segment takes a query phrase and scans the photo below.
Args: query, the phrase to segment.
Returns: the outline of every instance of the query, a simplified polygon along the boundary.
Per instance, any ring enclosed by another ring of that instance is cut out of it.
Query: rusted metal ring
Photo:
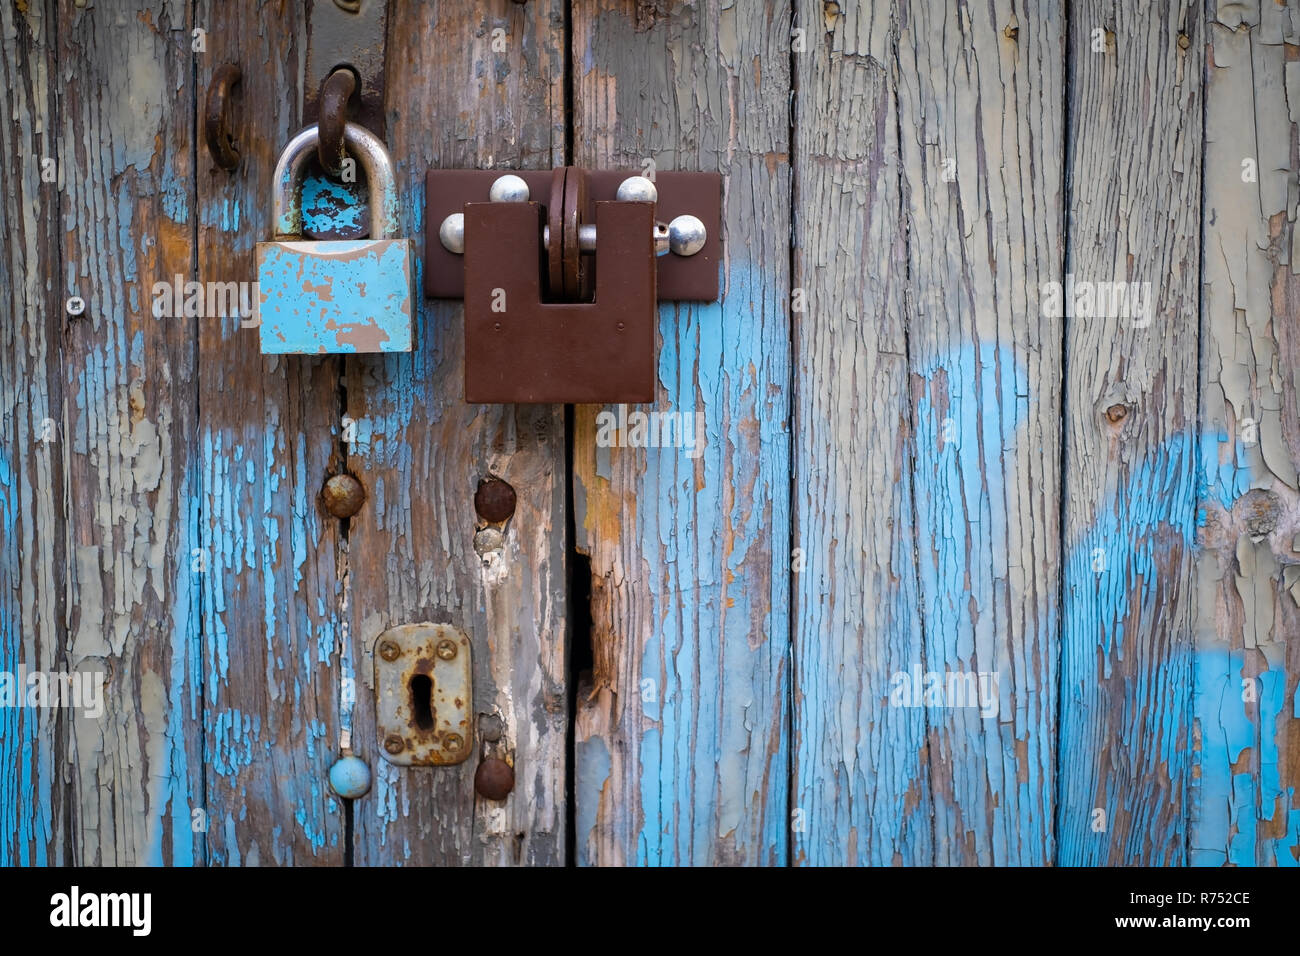
[[[342,67],[335,70],[323,81],[320,94],[318,126],[319,130],[318,157],[322,167],[329,176],[336,177],[341,176],[343,161],[346,155],[344,135],[349,109],[349,103],[356,89],[356,77],[352,70]]]
[[[577,261],[579,257],[577,249],[577,182],[578,172],[573,166],[564,166],[564,231],[559,243],[563,247],[564,265],[564,298],[570,302],[577,299]]]
[[[238,167],[240,156],[230,131],[229,120],[229,103],[232,89],[241,83],[242,73],[239,67],[231,62],[218,68],[214,73],[206,94],[204,114],[204,127],[206,144],[212,158],[219,167],[232,172]]]
[[[552,300],[558,300],[564,298],[563,225],[563,216],[565,193],[566,167],[557,167],[552,172],[550,196],[547,209],[548,232],[550,240],[546,249],[548,268],[549,290]]]
[[[564,242],[567,296],[571,301],[584,301],[586,294],[586,261],[582,255],[580,237],[588,211],[587,172],[580,167],[570,167],[566,183]]]

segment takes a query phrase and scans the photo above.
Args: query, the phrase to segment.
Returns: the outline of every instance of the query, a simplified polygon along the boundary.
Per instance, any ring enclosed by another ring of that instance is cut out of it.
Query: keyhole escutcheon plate
[[[465,761],[473,750],[471,645],[467,634],[448,624],[417,623],[394,626],[381,633],[373,647],[378,752],[390,763],[401,766],[453,765]]]

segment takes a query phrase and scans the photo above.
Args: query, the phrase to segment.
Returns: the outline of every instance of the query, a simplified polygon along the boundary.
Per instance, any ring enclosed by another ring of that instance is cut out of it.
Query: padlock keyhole
[[[427,674],[415,674],[411,679],[409,684],[411,699],[411,708],[412,720],[416,728],[421,731],[430,731],[434,729],[434,718],[432,702],[433,682]]]

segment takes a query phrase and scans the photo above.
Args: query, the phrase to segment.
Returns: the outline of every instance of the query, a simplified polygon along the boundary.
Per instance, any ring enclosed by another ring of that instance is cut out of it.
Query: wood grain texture
[[[69,668],[104,673],[104,714],[100,720],[74,718],[66,777],[71,788],[73,861],[80,864],[189,864],[197,859],[199,840],[191,828],[191,809],[201,803],[202,750],[198,700],[198,605],[190,555],[201,543],[193,503],[197,485],[195,415],[196,338],[193,323],[151,315],[153,282],[194,268],[193,71],[190,12],[186,4],[129,2],[87,7],[65,0],[59,4],[57,43],[62,190],[62,294],[84,296],[86,313],[70,323],[61,354],[67,415]]]
[[[597,447],[596,406],[578,406],[573,444],[578,548],[590,556],[593,669],[589,686],[579,688],[576,729],[576,862],[583,864],[779,864],[787,861],[789,761],[789,285],[789,8],[782,2],[628,4],[607,0],[574,5],[574,161],[581,166],[640,170],[647,157],[660,169],[720,170],[724,174],[722,299],[711,306],[683,303],[661,306],[656,410],[703,415],[704,449]]]
[[[1141,317],[1083,314],[1067,317],[1064,602],[1057,828],[1058,862],[1064,865],[1185,864],[1191,772],[1192,616],[1196,604],[1191,588],[1194,534],[1204,27],[1199,8],[1169,1],[1139,5],[1094,0],[1071,5],[1067,272],[1077,281],[1149,283],[1152,315]]]
[[[1196,764],[1189,856],[1192,865],[1300,866],[1300,724],[1296,707],[1300,660],[1300,500],[1297,494],[1300,459],[1300,259],[1296,225],[1300,135],[1300,4],[1292,3],[1220,4],[1211,10],[1207,36],[1203,246],[1204,299],[1201,314],[1201,511],[1198,517],[1195,732]]]
[[[808,30],[805,50],[795,52],[794,286],[804,308],[793,310],[795,346],[793,515],[795,544],[804,563],[793,576],[794,658],[794,785],[793,862],[810,865],[930,864],[934,857],[925,709],[890,707],[891,677],[910,670],[922,645],[912,497],[913,435],[906,334],[908,287],[906,233],[899,151],[897,20],[891,5],[849,6],[828,18],[821,3],[813,0],[798,4],[795,25]]]
[[[350,522],[345,551],[345,595],[351,652],[343,667],[355,673],[354,745],[375,771],[372,792],[355,804],[357,864],[554,864],[564,861],[566,745],[564,543],[564,418],[560,406],[470,406],[463,403],[463,320],[461,304],[421,300],[416,346],[411,354],[349,358],[346,365],[347,408],[358,429],[347,463],[370,493],[366,507]],[[403,7],[389,25],[388,127],[410,236],[422,234],[422,178],[429,167],[549,167],[563,163],[563,5],[557,1],[489,6],[465,2]],[[372,655],[376,639],[386,626],[423,621],[454,624],[468,633],[474,649],[474,712],[500,716],[505,736],[458,766],[399,770],[381,757],[375,738]],[[478,482],[491,474],[510,482],[519,496],[511,520],[481,536],[473,499]],[[516,788],[505,802],[483,801],[474,791],[473,778],[480,754],[514,761]],[[492,49],[497,29],[504,31],[504,50]]]
[[[68,437],[60,356],[64,327],[64,295],[59,256],[59,143],[56,94],[53,89],[55,14],[53,3],[32,3],[24,11],[9,3],[0,7],[0,100],[8,106],[0,131],[5,196],[0,205],[0,233],[6,237],[0,261],[0,509],[0,672],[12,676],[21,665],[33,671],[67,670],[66,577],[67,518],[64,485]],[[61,773],[69,752],[70,714],[63,710],[5,707],[0,713],[0,865],[61,865],[74,853],[69,837],[70,797]]]
[[[1036,295],[1042,283],[1058,276],[1063,256],[1062,196],[1064,12],[1060,4],[999,2],[977,7],[914,3],[898,8],[898,118],[912,303],[907,342],[913,404],[915,529],[924,647],[906,669],[944,680],[941,704],[926,698],[935,864],[1041,865],[1052,859],[1053,750],[1059,622],[1060,320],[1039,312]]]
[[[340,469],[340,358],[260,355],[255,319],[209,314],[191,326],[199,341],[197,518],[204,569],[198,577],[203,638],[202,677],[208,860],[215,865],[341,863],[345,860],[344,807],[331,790],[326,775],[339,750],[342,643],[341,585],[336,567],[340,522],[319,506],[318,493],[327,476]],[[198,146],[197,278],[202,282],[253,282],[253,245],[271,235],[271,183],[280,150],[301,124],[297,112],[303,5],[281,3],[247,6],[205,2],[198,5],[195,22],[207,31],[206,50],[198,62],[200,131],[208,81],[224,62],[238,63],[243,74],[230,108],[242,162],[233,174],[216,166],[202,141]]]

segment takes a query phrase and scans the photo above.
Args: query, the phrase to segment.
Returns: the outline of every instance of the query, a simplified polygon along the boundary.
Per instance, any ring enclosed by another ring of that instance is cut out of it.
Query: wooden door
[[[538,0],[395,5],[388,24],[387,129],[409,235],[423,235],[423,175],[429,167],[682,169],[723,173],[721,299],[660,305],[655,410],[701,422],[692,447],[641,447],[602,438],[602,406],[479,406],[462,401],[463,317],[459,303],[421,299],[411,354],[271,358],[239,316],[156,317],[157,283],[251,281],[253,244],[268,236],[272,167],[301,120],[307,8],[290,2],[32,0],[0,6],[5,177],[0,273],[0,680],[35,671],[81,675],[101,691],[101,708],[0,706],[0,864],[1300,865],[1300,244],[1295,227],[1300,186],[1300,4],[921,2]],[[475,755],[457,767],[400,769],[380,755],[372,685],[374,642],[386,627],[422,620],[461,627],[474,646]],[[223,63],[239,64],[236,171],[216,167],[199,120],[208,82]],[[340,800],[326,775],[348,741],[373,772],[366,796]],[[322,483],[344,471],[362,481],[368,501],[346,522],[319,506]],[[509,521],[489,528],[473,504],[486,479],[508,481],[518,499]],[[517,783],[503,802],[478,796],[473,773],[486,756],[511,762]]]

